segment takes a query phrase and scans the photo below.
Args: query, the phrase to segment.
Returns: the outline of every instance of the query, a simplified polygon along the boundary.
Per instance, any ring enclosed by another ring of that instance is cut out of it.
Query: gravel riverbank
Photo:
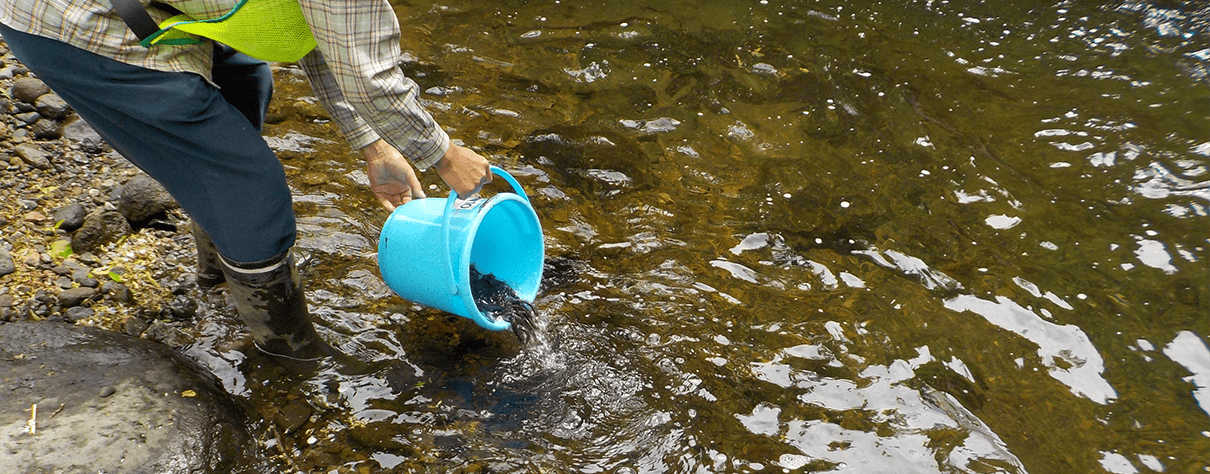
[[[222,319],[222,326],[241,327],[224,289],[202,290],[196,284],[196,252],[187,217],[157,183],[114,151],[54,93],[32,74],[11,54],[0,38],[0,186],[0,327],[20,328],[19,322],[33,321],[58,322],[102,329],[164,344],[179,353],[213,335],[215,318]],[[243,407],[253,416],[248,430],[255,433],[261,449],[283,466],[292,464],[284,449],[270,449],[274,445],[293,445],[282,433],[293,433],[313,412],[293,393],[272,393],[282,399]],[[29,391],[26,374],[16,372],[22,356],[15,357],[4,367],[15,372],[0,375],[0,389]],[[248,349],[249,338],[233,333],[218,343],[223,349]],[[274,472],[278,469],[266,465],[254,472]],[[71,370],[88,372],[87,363]],[[211,334],[204,334],[202,327],[209,325]],[[138,364],[156,364],[155,359]]]
[[[58,320],[123,332],[179,347],[190,342],[191,335],[183,323],[196,312],[199,299],[194,274],[195,254],[187,218],[157,184],[102,142],[93,130],[12,56],[0,41],[0,137],[0,157],[5,168],[0,181],[0,323],[27,320]]]

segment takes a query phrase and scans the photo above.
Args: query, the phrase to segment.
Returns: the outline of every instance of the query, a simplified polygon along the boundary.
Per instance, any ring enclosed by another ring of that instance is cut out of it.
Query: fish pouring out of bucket
[[[474,300],[479,311],[488,316],[509,321],[512,330],[522,345],[528,345],[537,333],[537,314],[532,303],[521,299],[511,287],[491,274],[483,275],[472,265],[471,269],[471,290],[474,296]]]
[[[500,193],[490,197],[459,200],[453,191],[447,199],[433,198],[414,199],[395,209],[384,224],[379,240],[378,264],[385,283],[403,299],[471,319],[483,328],[499,331],[512,329],[524,345],[534,333],[536,314],[532,306],[542,278],[544,251],[542,229],[528,197],[514,178],[502,169],[492,166],[490,171],[503,178],[512,188],[513,193]]]

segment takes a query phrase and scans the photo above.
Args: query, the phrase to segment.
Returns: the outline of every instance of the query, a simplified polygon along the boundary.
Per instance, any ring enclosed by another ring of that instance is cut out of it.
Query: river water
[[[548,344],[523,349],[510,332],[486,332],[469,321],[404,302],[382,284],[375,261],[377,232],[387,215],[366,191],[363,166],[319,111],[300,73],[280,69],[275,111],[287,119],[265,129],[284,159],[295,189],[310,298],[323,335],[375,367],[360,371],[326,365],[304,377],[285,377],[275,363],[203,343],[193,349],[266,421],[266,443],[286,468],[320,472],[829,472],[1186,473],[1210,471],[1210,9],[1196,1],[800,1],[483,2],[397,2],[408,60],[404,66],[447,131],[517,177],[530,194],[546,234],[546,275],[537,302]],[[429,171],[430,197],[444,198],[449,190]],[[229,318],[210,331],[219,339],[239,325]],[[312,415],[289,427],[287,407]]]

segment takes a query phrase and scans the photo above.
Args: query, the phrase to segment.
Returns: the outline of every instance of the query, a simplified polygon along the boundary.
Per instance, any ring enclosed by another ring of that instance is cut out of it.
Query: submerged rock
[[[104,330],[47,322],[19,322],[0,325],[0,434],[0,472],[112,472],[173,474],[267,472],[272,466],[260,455],[254,437],[250,434],[244,412],[224,390],[215,377],[190,360],[163,345]]]
[[[652,188],[654,182],[650,172],[651,163],[639,142],[627,135],[605,128],[575,125],[571,126],[561,125],[534,132],[524,138],[518,149],[521,155],[537,160],[538,164],[561,175],[566,182],[589,195],[611,196],[618,193]],[[647,125],[635,122],[634,127],[640,130]]]

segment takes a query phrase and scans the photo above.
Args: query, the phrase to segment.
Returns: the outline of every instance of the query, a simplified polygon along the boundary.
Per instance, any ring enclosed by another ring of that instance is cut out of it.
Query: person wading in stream
[[[109,0],[0,0],[0,33],[18,59],[77,111],[116,150],[163,185],[192,219],[198,254],[198,283],[210,287],[225,281],[260,350],[296,359],[314,359],[338,353],[319,337],[311,321],[302,285],[290,251],[296,238],[295,216],[283,167],[260,133],[273,88],[269,65],[215,41],[145,46]],[[455,145],[418,101],[418,86],[402,74],[399,23],[388,0],[300,1],[303,15],[317,46],[298,61],[319,99],[353,147],[363,151],[372,192],[388,211],[424,194],[410,161],[421,171],[434,166],[443,181],[464,198],[491,180],[488,161],[470,149]],[[137,0],[133,5],[157,23],[179,12],[200,19],[217,18],[230,11],[240,0]]]

